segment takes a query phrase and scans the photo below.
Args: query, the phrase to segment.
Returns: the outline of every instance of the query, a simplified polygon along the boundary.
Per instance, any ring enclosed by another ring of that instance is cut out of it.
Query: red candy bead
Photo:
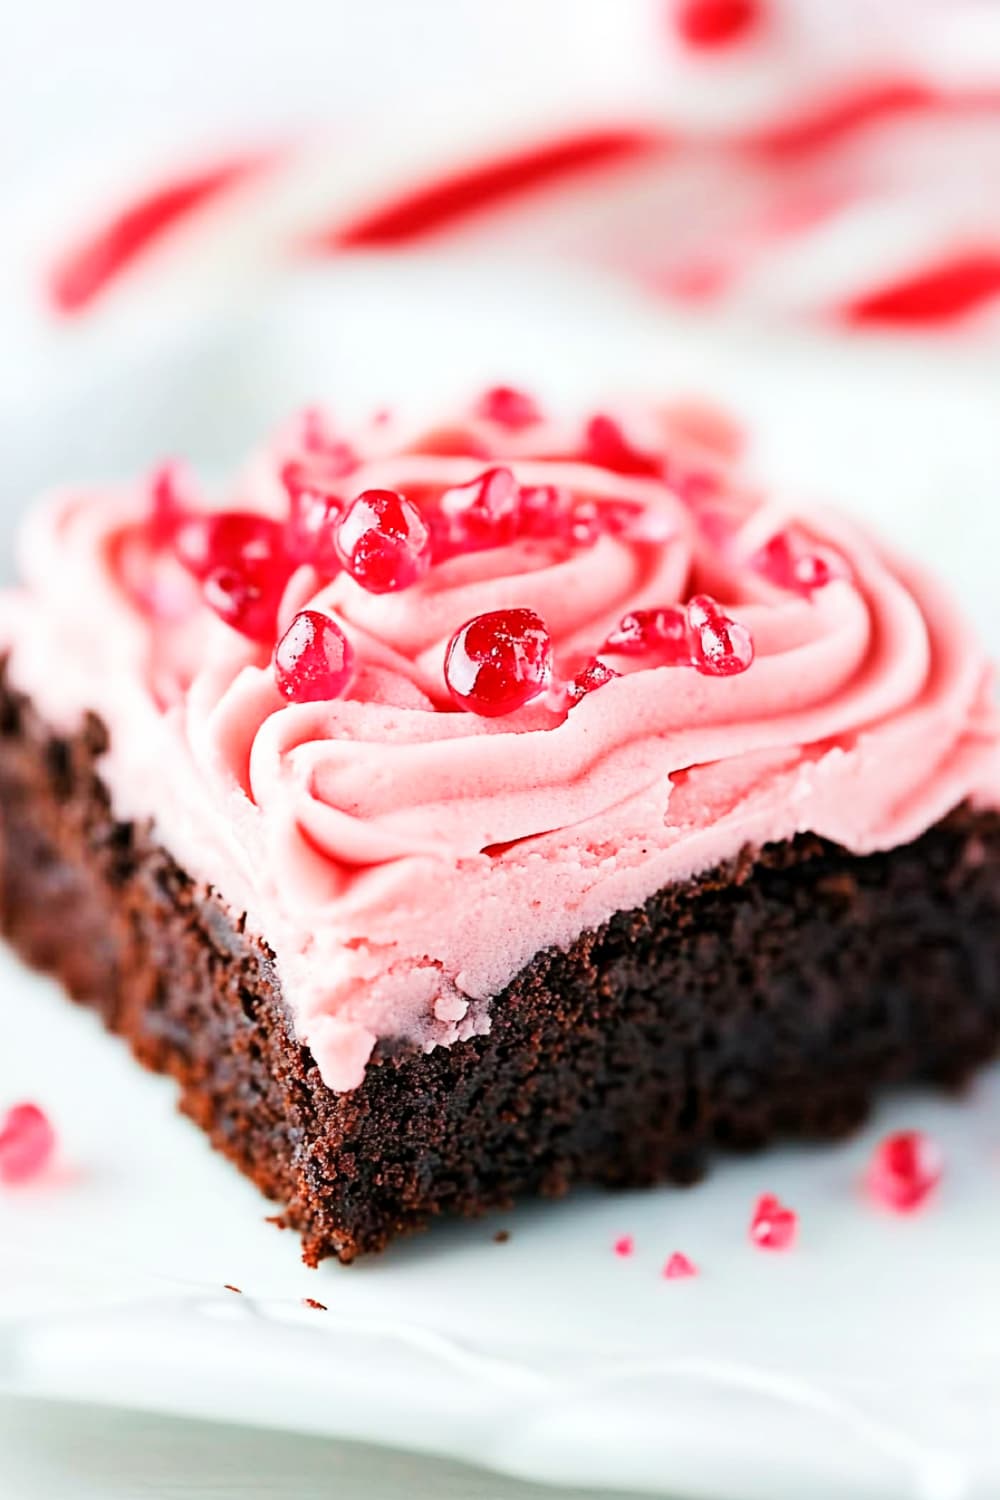
[[[336,530],[336,549],[341,563],[355,581],[369,592],[378,594],[406,589],[424,576],[431,562],[430,534],[419,510],[396,490],[372,489],[362,493],[349,505]]]
[[[868,1186],[874,1198],[884,1206],[896,1212],[908,1212],[920,1206],[940,1181],[943,1169],[943,1156],[937,1144],[920,1131],[911,1130],[895,1133],[882,1140],[876,1148],[868,1168]]]
[[[530,609],[517,608],[491,612],[475,617],[454,634],[447,648],[445,663],[445,680],[454,701],[462,708],[485,717],[497,717],[517,710],[547,690],[552,678],[552,642],[543,621]]]
[[[518,534],[520,513],[520,492],[511,469],[495,467],[486,470],[471,481],[445,490],[439,500],[440,513],[446,522],[451,552],[462,552],[509,544]]]
[[[573,509],[573,499],[569,491],[559,486],[548,484],[521,487],[520,493],[519,530],[520,536],[549,540],[568,536]]]
[[[516,431],[539,423],[542,419],[542,413],[534,399],[526,393],[510,386],[499,385],[486,391],[475,408],[475,415],[482,419]]]
[[[47,1117],[39,1107],[30,1103],[23,1103],[10,1108],[0,1127],[0,1180],[10,1185],[25,1182],[41,1173],[55,1150],[55,1133]]]
[[[567,685],[566,690],[567,698],[571,707],[591,692],[595,691],[620,675],[594,656],[587,664]]]
[[[288,573],[277,574],[268,563],[252,562],[242,568],[222,567],[213,570],[203,579],[202,590],[205,601],[222,620],[233,629],[252,640],[264,644],[272,642],[276,629],[278,612]]]
[[[353,675],[354,653],[350,642],[335,621],[320,612],[305,610],[297,614],[275,648],[274,669],[278,690],[291,702],[301,703],[336,699],[344,693]]]
[[[281,478],[289,498],[289,515],[284,534],[284,545],[290,559],[297,564],[311,564],[324,577],[333,577],[341,568],[335,545],[336,526],[345,509],[343,500],[309,474],[301,464],[292,461],[283,468]]]
[[[150,483],[151,514],[149,523],[150,539],[155,547],[168,547],[172,542],[189,509],[189,499],[193,486],[189,476],[182,465],[173,460],[160,466],[151,476]]]
[[[777,586],[808,596],[838,578],[845,576],[846,571],[842,560],[826,549],[810,551],[797,547],[787,532],[778,532],[751,558],[751,564],[759,573]]]
[[[682,40],[692,48],[708,50],[731,45],[742,40],[759,25],[763,18],[762,0],[679,0],[672,12],[674,23]]]
[[[697,595],[687,604],[687,615],[692,661],[697,670],[707,676],[732,676],[746,671],[754,659],[754,649],[752,639],[746,627],[729,618],[715,601],[706,595]]]
[[[257,513],[232,511],[188,516],[175,532],[173,542],[176,555],[189,572],[201,580],[220,568],[240,569],[245,566],[260,563],[272,563],[277,567],[284,566],[287,574],[282,523]]]
[[[602,468],[625,475],[658,476],[662,470],[662,461],[655,456],[641,451],[632,446],[620,425],[612,418],[604,414],[597,414],[588,421],[584,430],[582,456],[584,460]]]
[[[669,1257],[663,1269],[663,1275],[665,1279],[685,1279],[694,1277],[698,1275],[698,1270],[696,1266],[687,1256],[680,1252],[674,1252]]]
[[[798,1219],[794,1211],[784,1206],[775,1195],[765,1194],[760,1197],[755,1208],[750,1227],[750,1240],[759,1248],[778,1251],[786,1250],[793,1245],[797,1235]]]
[[[627,1258],[633,1255],[635,1248],[635,1241],[632,1235],[627,1234],[619,1237],[614,1243],[613,1248],[614,1254],[620,1258]]]
[[[624,616],[617,627],[609,635],[602,649],[626,655],[656,654],[663,665],[691,665],[691,655],[687,614],[681,607],[668,606],[660,608],[636,610]]]
[[[268,517],[246,512],[225,512],[187,517],[174,535],[174,551],[187,570],[202,582],[204,600],[229,626],[257,642],[273,641],[278,608],[293,566],[285,550],[284,526]]]

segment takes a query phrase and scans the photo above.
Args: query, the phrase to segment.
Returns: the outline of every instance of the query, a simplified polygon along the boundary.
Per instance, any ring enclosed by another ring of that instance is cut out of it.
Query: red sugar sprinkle
[[[663,1277],[669,1280],[691,1278],[698,1275],[698,1268],[687,1256],[680,1252],[673,1252],[666,1261],[663,1271]]]
[[[635,1250],[635,1245],[634,1236],[627,1234],[620,1237],[614,1242],[613,1249],[614,1254],[621,1258],[626,1258],[631,1256]]]
[[[659,476],[662,471],[662,461],[658,457],[638,450],[629,441],[619,423],[606,414],[596,414],[587,423],[584,430],[581,457],[587,462],[617,473],[636,476]]]
[[[920,1131],[910,1130],[888,1135],[876,1147],[869,1164],[867,1182],[871,1194],[881,1205],[899,1213],[909,1212],[920,1206],[932,1192],[940,1180],[944,1164],[941,1150],[934,1141]]]
[[[337,527],[336,538],[337,553],[345,569],[368,592],[378,594],[406,589],[426,574],[431,562],[430,535],[420,511],[397,490],[372,489],[363,492],[351,503]]]
[[[53,1154],[56,1142],[55,1133],[47,1117],[39,1107],[31,1103],[22,1103],[12,1107],[7,1113],[0,1128],[0,1181],[9,1184],[23,1183],[40,1174]]]
[[[764,8],[761,0],[681,0],[671,4],[672,19],[678,33],[683,41],[692,48],[708,50],[731,45],[744,40],[749,32],[755,29],[763,19]]]
[[[697,595],[686,606],[693,664],[698,671],[705,675],[722,677],[740,674],[748,669],[755,657],[752,639],[746,627],[729,618],[717,603],[709,595]]]
[[[275,648],[274,659],[275,678],[279,691],[291,702],[302,703],[337,699],[344,693],[353,676],[354,652],[348,639],[334,620],[318,611],[304,610],[297,614]]]
[[[345,508],[344,500],[295,460],[284,466],[280,476],[289,498],[289,514],[284,533],[285,550],[295,564],[310,563],[323,577],[333,577],[341,568],[335,545],[335,527]]]
[[[293,565],[285,552],[284,529],[280,522],[259,514],[235,511],[203,515],[189,515],[177,528],[173,537],[174,552],[187,570],[202,582],[205,601],[230,627],[253,640],[266,644],[274,640],[278,608]]]
[[[547,690],[552,677],[552,645],[550,636],[541,618],[530,609],[510,609],[485,613],[470,620],[452,638],[446,651],[445,677],[450,693],[459,707],[485,717],[497,717],[517,710]]]
[[[751,565],[762,575],[778,586],[808,596],[838,578],[845,577],[846,569],[843,561],[828,549],[809,549],[799,544],[786,532],[778,532],[751,558]]]
[[[794,1243],[798,1228],[798,1217],[796,1213],[782,1204],[776,1196],[766,1193],[757,1200],[750,1226],[750,1239],[758,1248],[777,1251],[789,1249]]]
[[[605,685],[620,675],[594,656],[586,665],[567,685],[566,692],[571,706],[580,701],[583,697]]]
[[[226,624],[241,634],[261,644],[268,644],[274,639],[278,611],[288,570],[276,573],[270,563],[255,561],[241,568],[223,566],[215,569],[206,576],[202,585],[205,601]]]
[[[232,1284],[224,1284],[224,1289],[234,1293],[242,1295],[242,1289]]]
[[[189,508],[187,502],[193,488],[193,482],[182,464],[172,460],[162,464],[153,473],[150,479],[150,491],[151,509],[149,528],[150,539],[154,546],[163,547],[170,545]]]
[[[326,1305],[310,1297],[301,1298],[302,1305],[310,1309],[326,1311],[328,1310]]]
[[[687,619],[684,609],[676,606],[668,606],[660,608],[636,610],[624,616],[617,627],[609,635],[602,650],[628,655],[655,653],[662,664],[673,665],[691,665],[691,655]]]
[[[448,533],[446,551],[461,552],[508,544],[513,541],[519,528],[520,492],[512,471],[504,467],[494,467],[484,471],[469,482],[446,489],[440,497],[440,510],[447,523]]]
[[[519,531],[522,536],[547,539],[563,535],[572,524],[573,499],[569,491],[562,487],[550,484],[520,487]]]
[[[511,386],[498,385],[486,391],[476,405],[475,416],[515,431],[537,424],[542,418],[542,412],[532,396]]]
[[[189,515],[176,530],[173,537],[174,549],[179,560],[195,577],[203,580],[211,573],[220,568],[242,569],[245,565],[263,563],[268,565],[284,563],[284,546],[283,529],[280,523],[268,517],[252,512],[230,511],[199,515]]]

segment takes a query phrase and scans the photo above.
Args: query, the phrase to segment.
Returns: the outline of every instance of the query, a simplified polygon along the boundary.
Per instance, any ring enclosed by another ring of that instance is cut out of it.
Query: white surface
[[[460,1464],[381,1448],[293,1434],[70,1403],[0,1397],[0,1452],[4,1500],[209,1500],[421,1500],[589,1500],[594,1492],[555,1490]]]
[[[293,1237],[264,1224],[265,1204],[173,1111],[170,1085],[144,1076],[93,1021],[8,961],[0,977],[0,1101],[34,1097],[51,1111],[65,1140],[63,1167],[49,1183],[0,1195],[0,1389],[386,1442],[471,1460],[534,1479],[739,1500],[838,1496],[954,1500],[995,1493],[1000,1471],[994,1416],[1000,1396],[1000,1073],[984,1080],[964,1104],[923,1097],[895,1101],[863,1136],[836,1150],[775,1152],[748,1163],[726,1163],[697,1191],[581,1197],[566,1205],[532,1206],[493,1222],[442,1228],[367,1265],[304,1270]],[[995,570],[1000,432],[995,365],[988,354],[930,358],[924,346],[812,347],[790,339],[769,349],[661,319],[620,293],[577,279],[509,281],[420,266],[364,267],[300,283],[282,304],[193,336],[180,327],[154,363],[123,335],[117,348],[39,351],[36,378],[49,371],[44,409],[33,392],[9,399],[5,486],[118,470],[179,446],[218,464],[298,400],[326,395],[352,406],[407,392],[463,392],[502,374],[567,398],[610,388],[725,396],[753,422],[759,468],[881,516],[961,583],[978,618],[1000,640]],[[858,1194],[858,1177],[874,1139],[893,1124],[923,1125],[945,1144],[950,1168],[938,1203],[911,1221],[881,1217]],[[745,1226],[756,1194],[774,1190],[802,1213],[802,1247],[771,1258],[748,1246]],[[659,1267],[679,1247],[704,1267],[698,1282],[663,1283]],[[616,1260],[610,1243],[623,1231],[636,1235],[636,1257]],[[304,1295],[327,1303],[326,1314],[301,1306]]]

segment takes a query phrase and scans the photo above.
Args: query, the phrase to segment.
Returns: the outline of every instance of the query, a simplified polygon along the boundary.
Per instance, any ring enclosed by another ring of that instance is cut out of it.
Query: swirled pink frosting
[[[580,933],[743,850],[811,829],[860,854],[910,841],[963,800],[1000,804],[1000,735],[987,658],[945,590],[843,516],[763,499],[711,471],[689,486],[671,461],[664,477],[609,473],[575,457],[572,433],[540,425],[514,435],[474,421],[433,444],[400,440],[384,423],[352,485],[409,489],[466,481],[483,468],[483,453],[502,454],[524,484],[555,481],[581,495],[639,502],[648,521],[632,536],[605,534],[589,548],[530,540],[450,559],[401,594],[368,595],[345,573],[324,584],[306,567],[291,578],[282,617],[307,603],[334,616],[352,640],[360,666],[347,698],[291,705],[277,693],[267,651],[238,636],[212,614],[180,572],[159,577],[155,611],[138,599],[132,574],[142,575],[145,493],[60,494],[34,511],[21,536],[22,586],[0,600],[0,629],[13,677],[54,724],[70,726],[91,709],[111,730],[104,770],[119,816],[151,818],[164,845],[271,944],[294,1023],[331,1089],[355,1088],[380,1040],[433,1048],[489,1029],[491,1001],[539,950],[570,945]],[[625,612],[709,591],[752,632],[757,655],[748,672],[723,679],[638,658],[606,657],[623,674],[570,708],[551,697],[500,720],[456,711],[444,691],[443,652],[451,633],[473,615],[508,606],[530,606],[553,634],[557,669],[568,674],[594,652]],[[807,596],[778,587],[752,563],[762,543],[786,527],[840,557],[842,575]],[[239,503],[274,512],[281,501],[270,458],[245,482]],[[467,448],[472,456],[428,454],[426,447]]]

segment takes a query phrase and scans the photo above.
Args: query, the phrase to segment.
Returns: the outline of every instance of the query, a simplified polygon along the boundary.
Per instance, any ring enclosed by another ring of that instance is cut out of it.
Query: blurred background
[[[30,496],[48,484],[120,477],[177,452],[220,474],[300,404],[322,400],[350,416],[377,405],[464,402],[483,384],[508,379],[560,404],[614,397],[707,399],[733,412],[746,436],[746,464],[774,484],[843,503],[893,529],[908,549],[934,556],[999,646],[1000,614],[992,561],[1000,526],[1000,0],[265,0],[174,0],[160,7],[115,0],[32,0],[5,13],[0,60],[0,162],[6,207],[0,246],[0,523],[7,538]],[[366,1451],[256,1438],[159,1420],[36,1407],[25,1420],[11,1401],[0,1406],[0,1446],[20,1499],[147,1494],[321,1495],[335,1469],[356,1494],[537,1495],[509,1481]],[[161,1490],[138,1461],[150,1448],[160,1453]]]

